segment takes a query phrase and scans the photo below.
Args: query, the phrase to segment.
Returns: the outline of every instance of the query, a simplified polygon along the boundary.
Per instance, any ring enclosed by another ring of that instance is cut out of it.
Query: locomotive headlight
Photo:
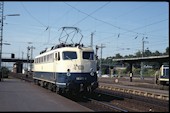
[[[67,76],[68,76],[72,75],[70,73],[70,69],[67,69]]]
[[[94,71],[92,67],[90,70],[90,75],[93,76],[94,76]]]

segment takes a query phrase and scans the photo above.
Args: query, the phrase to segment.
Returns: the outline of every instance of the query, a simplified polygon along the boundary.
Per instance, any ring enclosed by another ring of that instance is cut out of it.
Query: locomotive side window
[[[58,62],[60,59],[60,52],[58,52]]]
[[[83,59],[94,60],[94,52],[83,52]]]
[[[57,62],[57,53],[55,53],[55,59]]]
[[[56,53],[55,54],[55,60],[58,61],[60,60],[60,52]]]
[[[49,55],[47,55],[47,62],[49,62]]]
[[[64,60],[68,60],[77,59],[77,55],[76,52],[70,51],[64,51],[63,54],[63,58]]]

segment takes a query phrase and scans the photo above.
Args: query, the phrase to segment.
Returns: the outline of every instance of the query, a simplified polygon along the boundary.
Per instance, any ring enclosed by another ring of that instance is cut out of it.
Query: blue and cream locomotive
[[[91,92],[97,88],[98,86],[98,81],[96,71],[96,62],[93,48],[91,47],[86,47],[85,48],[83,44],[79,44],[77,43],[73,44],[59,43],[61,44],[52,47],[41,52],[40,55],[36,56],[34,62],[34,70],[33,78],[35,83],[47,88],[57,91],[58,93],[75,92],[73,93],[86,92]]]

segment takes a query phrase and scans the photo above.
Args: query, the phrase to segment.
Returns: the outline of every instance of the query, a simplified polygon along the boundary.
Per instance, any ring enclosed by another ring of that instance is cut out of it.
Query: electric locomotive
[[[66,43],[61,43],[52,47],[41,52],[40,51],[40,55],[36,56],[34,62],[34,71],[33,78],[35,83],[47,88],[58,92],[59,93],[65,93],[69,92],[77,94],[81,92],[91,92],[97,88],[98,86],[98,80],[96,72],[96,68],[97,68],[94,51],[92,47],[86,47],[82,44],[78,43],[73,43],[69,44],[65,42]],[[69,27],[63,27],[63,31],[64,30]],[[73,29],[77,30],[79,29],[75,28]]]

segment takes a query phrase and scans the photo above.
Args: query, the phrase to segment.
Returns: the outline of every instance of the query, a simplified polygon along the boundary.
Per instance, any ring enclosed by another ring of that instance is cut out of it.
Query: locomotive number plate
[[[86,80],[86,78],[84,77],[76,77],[76,80]]]

